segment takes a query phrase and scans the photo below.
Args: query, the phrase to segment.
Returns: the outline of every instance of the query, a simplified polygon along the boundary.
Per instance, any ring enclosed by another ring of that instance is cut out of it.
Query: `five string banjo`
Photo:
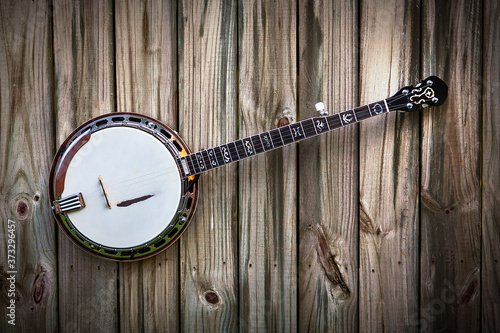
[[[129,113],[112,113],[95,118],[80,126],[66,139],[55,156],[50,175],[49,189],[53,213],[59,225],[74,243],[86,251],[102,258],[120,261],[129,261],[147,258],[167,248],[185,231],[194,213],[198,198],[198,177],[203,172],[367,119],[393,111],[413,111],[421,107],[441,105],[446,100],[448,87],[441,79],[432,75],[415,86],[404,87],[391,97],[343,112],[331,115],[325,113],[321,102],[316,105],[322,116],[308,119],[198,152],[192,153],[177,133],[157,120],[139,114]]]

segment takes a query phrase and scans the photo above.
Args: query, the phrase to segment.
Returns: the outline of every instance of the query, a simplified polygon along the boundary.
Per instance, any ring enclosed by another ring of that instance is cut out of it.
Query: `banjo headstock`
[[[429,77],[421,81],[413,87],[412,85],[403,87],[394,95],[387,99],[388,106],[391,111],[403,111],[407,112],[430,106],[438,106],[444,103],[448,94],[448,87],[446,83],[436,76],[429,76]]]

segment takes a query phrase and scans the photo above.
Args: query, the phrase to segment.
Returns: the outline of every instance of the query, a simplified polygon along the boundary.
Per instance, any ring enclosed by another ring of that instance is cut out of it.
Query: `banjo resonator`
[[[52,187],[50,197],[53,203],[53,212],[59,225],[69,238],[85,251],[103,258],[122,261],[142,259],[153,255],[163,250],[176,240],[188,225],[197,204],[198,187],[191,177],[183,177],[179,172],[179,160],[190,153],[186,145],[174,130],[154,119],[142,115],[130,113],[114,113],[95,118],[84,124],[72,133],[62,145],[55,157],[51,172],[50,183]]]

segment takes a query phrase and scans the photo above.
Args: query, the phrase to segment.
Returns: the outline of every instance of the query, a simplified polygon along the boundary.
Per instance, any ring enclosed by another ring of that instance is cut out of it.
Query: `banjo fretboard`
[[[382,114],[397,110],[406,112],[415,110],[421,107],[442,105],[447,96],[448,87],[442,80],[435,76],[431,76],[416,85],[403,87],[397,93],[390,97],[380,101],[355,108],[354,109],[331,115],[311,118],[241,139],[185,156],[178,158],[176,162],[183,178],[197,175],[209,170],[296,142],[309,138]]]
[[[391,104],[389,99],[385,99],[380,101],[328,116],[310,118],[255,135],[244,138],[218,146],[204,150],[179,158],[177,162],[179,165],[183,177],[187,177],[199,174],[212,169],[262,153],[272,150],[346,126],[391,111]]]

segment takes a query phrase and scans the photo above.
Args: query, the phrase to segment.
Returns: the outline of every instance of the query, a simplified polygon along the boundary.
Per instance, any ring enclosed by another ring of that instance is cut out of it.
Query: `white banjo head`
[[[54,215],[59,224],[70,238],[78,245],[90,253],[109,259],[120,260],[136,260],[150,256],[168,247],[186,228],[195,208],[197,200],[197,186],[184,176],[177,159],[190,153],[186,146],[174,131],[155,120],[138,114],[117,113],[98,117],[83,125],[70,135],[57,154],[52,167],[50,184]]]

